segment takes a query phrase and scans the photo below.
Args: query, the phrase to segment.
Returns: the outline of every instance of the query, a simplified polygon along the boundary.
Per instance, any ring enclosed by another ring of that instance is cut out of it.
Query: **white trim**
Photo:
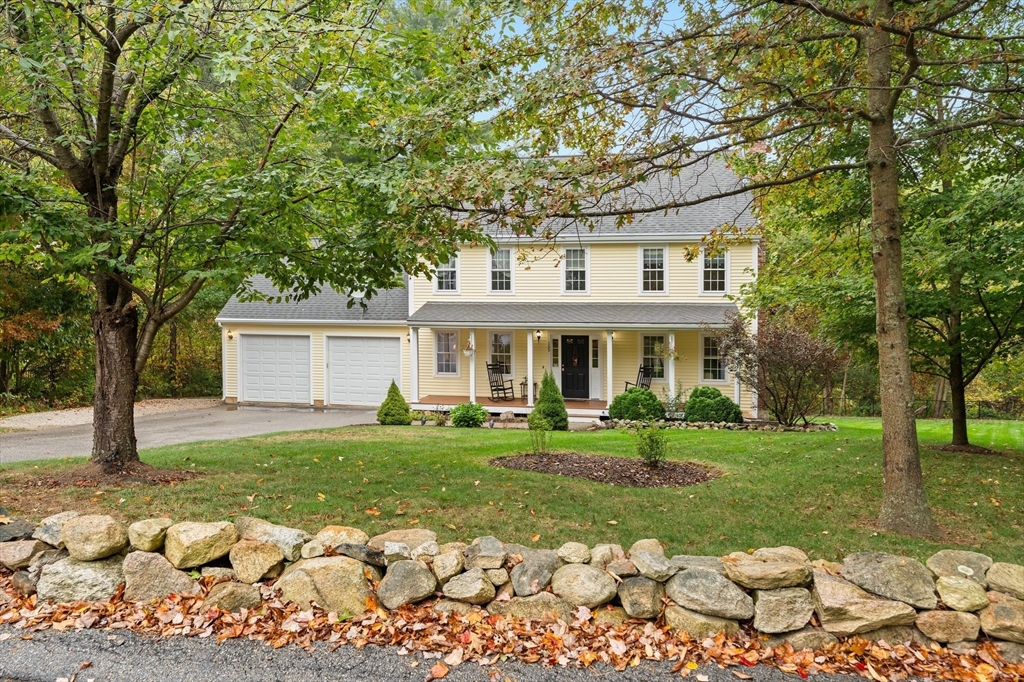
[[[389,339],[399,339],[399,362],[397,383],[401,392],[403,388],[404,361],[402,352],[404,339],[403,335],[392,333],[371,334],[347,333],[323,333],[324,388],[324,406],[335,405],[330,400],[331,391],[329,365],[330,359],[329,350],[329,339],[334,338],[366,338]],[[345,405],[351,403],[338,403],[338,405]]]
[[[431,363],[432,367],[433,377],[440,378],[461,378],[461,367],[462,363],[460,358],[463,357],[461,351],[461,330],[448,328],[431,328],[432,340],[432,344],[431,348],[432,358]],[[456,335],[456,350],[455,354],[456,360],[456,373],[439,373],[437,370],[437,358],[438,344],[436,336],[440,332],[449,333],[454,331]]]
[[[506,246],[500,246],[496,249],[487,249],[486,258],[487,263],[486,272],[487,281],[485,285],[487,295],[504,296],[515,295],[516,265],[516,259],[515,248],[510,245]],[[509,251],[509,264],[510,290],[504,291],[493,290],[491,287],[492,283],[493,263],[493,251],[504,250]]]
[[[605,398],[608,407],[610,407],[614,397],[613,351],[613,339],[614,331],[609,330],[605,332],[606,336],[606,356],[605,360],[606,374]]]
[[[704,291],[704,276],[705,248],[703,245],[700,250],[698,273],[698,295],[704,297],[712,297],[723,298],[729,295],[731,291],[731,250],[725,247],[724,260],[725,282],[723,291]]]
[[[314,372],[312,345],[313,332],[277,331],[262,331],[258,332],[235,332],[238,340],[238,346],[236,354],[236,373],[237,392],[236,401],[241,402],[249,402],[244,400],[244,376],[242,340],[242,336],[282,336],[307,337],[309,344],[309,378],[310,384],[308,405],[314,405],[314,400],[313,396]],[[251,401],[255,402],[274,402],[272,401]]]
[[[670,250],[668,244],[637,244],[637,291],[639,296],[646,297],[659,297],[668,296],[670,292],[669,271],[670,273],[669,258]],[[643,288],[643,253],[645,249],[654,249],[658,248],[662,250],[663,268],[663,281],[664,287],[662,291],[645,291]]]
[[[526,377],[527,383],[527,407],[533,407],[535,398],[533,389],[534,377],[534,345],[536,342],[532,333],[527,335],[527,373]]]
[[[560,278],[561,282],[561,294],[569,296],[589,296],[591,291],[591,254],[589,245],[575,244],[562,247],[562,270]],[[585,289],[581,291],[577,290],[570,291],[566,289],[567,259],[566,250],[583,250],[585,255]]]
[[[670,399],[675,396],[675,385],[676,381],[675,372],[676,367],[675,356],[676,340],[674,332],[667,332],[668,357],[666,359],[666,382],[668,387],[667,394]]]
[[[228,341],[227,336],[227,329],[222,325],[218,323],[218,325],[221,329],[222,353],[221,351],[222,367],[222,401],[225,401],[227,397],[227,352],[226,350]],[[237,377],[236,379],[236,393],[237,391]]]
[[[419,327],[410,327],[409,332],[410,374],[410,397],[412,402],[419,401]]]
[[[682,325],[678,323],[666,323],[662,326],[650,323],[625,324],[615,323],[617,330],[686,330],[697,331],[708,328],[717,329],[723,329],[729,326],[725,324],[704,324]],[[481,321],[445,322],[416,321],[415,325],[421,327],[433,327],[439,329],[463,329],[473,327],[485,327],[489,324],[493,325],[498,323]],[[560,329],[559,323],[543,322],[535,322],[531,323],[500,323],[502,329],[532,330],[541,329]],[[585,330],[607,330],[608,323],[574,323],[574,329]]]
[[[435,269],[435,275],[433,279],[433,294],[442,296],[457,295],[461,293],[461,284],[462,280],[461,267],[461,253],[452,256],[449,262],[454,259],[455,265],[456,288],[453,290],[439,290],[438,285],[437,269]]]
[[[550,244],[563,245],[570,242],[586,244],[605,243],[691,243],[698,242],[710,236],[710,232],[647,233],[638,233],[618,232],[614,234],[602,235],[596,235],[590,232],[578,234],[574,232],[563,236],[557,234],[553,240],[528,239],[515,235],[491,235],[495,243],[520,245],[524,243],[535,244]],[[761,241],[761,235],[757,234],[739,236],[735,243],[756,242]]]
[[[704,385],[719,386],[728,385],[731,379],[731,375],[723,359],[719,357],[723,370],[724,379],[720,380],[709,380],[704,378],[703,362],[704,358],[704,343],[706,338],[711,335],[703,333],[699,335],[697,385]]]
[[[412,316],[415,311],[415,298],[414,294],[415,288],[414,284],[416,279],[409,275],[407,283],[407,298],[408,310],[407,315]]]
[[[476,355],[478,348],[476,340],[476,329],[472,328],[468,330],[468,344],[474,348],[474,352],[468,357],[469,363],[468,381],[469,385],[469,401],[476,404],[476,366],[477,362]]]
[[[334,326],[366,326],[405,327],[409,326],[406,319],[380,320],[336,320],[314,319],[265,319],[243,318],[216,318],[215,322],[219,324],[231,324],[238,325],[242,324],[259,325]]]

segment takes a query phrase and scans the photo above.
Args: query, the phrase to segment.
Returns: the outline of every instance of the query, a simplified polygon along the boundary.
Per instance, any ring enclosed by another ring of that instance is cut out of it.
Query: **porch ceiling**
[[[428,302],[407,319],[410,326],[499,326],[509,328],[560,327],[610,329],[662,327],[676,329],[726,326],[730,316],[738,313],[738,307],[731,303],[535,303],[495,301],[486,303]]]

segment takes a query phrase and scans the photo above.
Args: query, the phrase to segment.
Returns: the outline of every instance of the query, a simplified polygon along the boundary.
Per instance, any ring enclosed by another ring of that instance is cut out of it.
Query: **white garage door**
[[[264,335],[241,335],[243,402],[270,402],[311,404],[310,364],[311,360],[310,341],[309,336]]]
[[[400,339],[394,338],[347,337],[328,338],[329,403],[337,405],[378,405],[384,400],[392,379],[401,386],[400,361]]]

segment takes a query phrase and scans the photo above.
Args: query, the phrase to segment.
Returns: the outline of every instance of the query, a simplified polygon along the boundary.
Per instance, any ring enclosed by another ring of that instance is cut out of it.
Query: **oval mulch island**
[[[490,465],[500,468],[529,471],[559,475],[625,487],[683,487],[707,482],[719,477],[720,473],[712,468],[697,463],[668,461],[657,467],[651,467],[639,459],[593,455],[568,452],[569,453],[523,454],[492,459]]]

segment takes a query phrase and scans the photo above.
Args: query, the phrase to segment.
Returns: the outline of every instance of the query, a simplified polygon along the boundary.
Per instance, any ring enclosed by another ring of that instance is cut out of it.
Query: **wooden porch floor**
[[[477,396],[476,401],[493,413],[509,410],[519,413],[529,412],[532,408],[528,408],[526,399],[522,398],[506,401],[495,401],[486,396]],[[436,406],[442,406],[446,408],[469,401],[469,396],[445,395],[424,395],[415,403],[416,409],[431,409]],[[593,416],[607,409],[607,402],[602,400],[570,400],[565,400],[567,411],[571,416],[575,413],[584,416]]]

